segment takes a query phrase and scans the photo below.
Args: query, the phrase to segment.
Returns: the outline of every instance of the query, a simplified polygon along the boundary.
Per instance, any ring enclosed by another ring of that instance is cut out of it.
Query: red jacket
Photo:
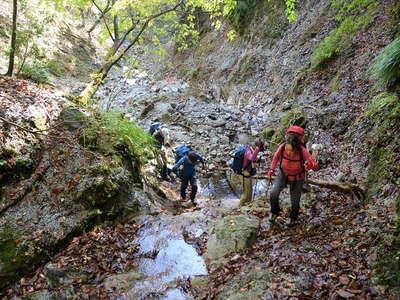
[[[289,181],[304,180],[305,176],[305,170],[312,170],[316,171],[320,169],[316,160],[315,160],[304,146],[300,146],[300,150],[302,151],[302,157],[300,154],[298,150],[291,154],[290,156],[284,149],[285,144],[281,144],[278,148],[273,157],[271,165],[271,169],[275,170],[279,162],[284,174],[287,176]]]

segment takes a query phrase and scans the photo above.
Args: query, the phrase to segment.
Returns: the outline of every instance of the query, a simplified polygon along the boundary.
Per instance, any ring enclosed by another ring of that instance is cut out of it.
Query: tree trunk
[[[117,45],[118,46],[120,41],[119,26],[119,22],[117,14],[116,14],[113,19],[114,39],[114,49],[118,50],[117,49]],[[112,5],[113,6],[115,5],[116,1],[117,0],[113,0]]]
[[[13,9],[12,26],[11,43],[11,47],[9,57],[9,64],[6,76],[12,76],[14,67],[14,63],[16,47],[16,42],[17,14],[17,0],[13,0]]]

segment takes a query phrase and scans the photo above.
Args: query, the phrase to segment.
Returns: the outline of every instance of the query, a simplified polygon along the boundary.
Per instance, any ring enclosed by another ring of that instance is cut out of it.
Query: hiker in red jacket
[[[319,168],[317,161],[308,151],[303,145],[304,129],[298,126],[292,126],[287,129],[284,143],[279,146],[273,157],[272,163],[267,175],[270,179],[275,174],[275,170],[278,169],[269,198],[270,198],[271,210],[272,215],[270,219],[271,224],[276,225],[276,219],[280,211],[279,202],[279,195],[288,183],[290,187],[291,210],[290,213],[290,221],[287,226],[295,226],[299,213],[301,193],[303,184],[305,178],[306,170],[312,170],[317,171]]]

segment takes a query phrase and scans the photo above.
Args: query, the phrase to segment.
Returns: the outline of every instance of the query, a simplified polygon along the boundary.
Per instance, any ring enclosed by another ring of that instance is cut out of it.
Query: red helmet
[[[304,129],[298,126],[291,126],[287,129],[286,134],[287,135],[289,135],[294,133],[295,134],[300,136],[304,136]]]

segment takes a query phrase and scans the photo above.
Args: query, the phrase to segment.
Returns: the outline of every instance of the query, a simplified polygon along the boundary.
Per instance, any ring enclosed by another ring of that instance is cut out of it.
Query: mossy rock
[[[219,300],[229,299],[230,300],[243,300],[264,299],[268,292],[270,286],[271,280],[271,276],[270,272],[266,269],[258,269],[251,265],[249,265],[244,267],[244,270],[241,271],[243,275],[237,276],[225,284],[223,289],[216,299]]]
[[[2,230],[0,233],[0,289],[10,284],[28,272],[32,271],[47,257],[44,245],[42,245],[38,242],[32,241],[26,241],[21,232],[10,226],[3,226]]]
[[[143,118],[151,111],[154,110],[155,106],[154,102],[153,102],[149,104],[143,108],[140,114],[140,117]]]
[[[247,215],[242,215],[228,216],[217,219],[213,229],[213,231],[207,243],[207,252],[206,256],[211,259],[217,259],[221,258],[227,254],[245,249],[251,246],[255,242],[260,226],[260,220],[256,217],[251,215]]]
[[[68,129],[69,130],[75,130],[81,128],[85,122],[86,118],[85,114],[80,110],[78,108],[72,107],[67,107],[62,110],[60,114],[59,119],[63,123],[64,127]]]
[[[171,121],[171,114],[167,112],[167,113],[162,114],[161,119],[162,122],[167,123]]]
[[[53,289],[58,288],[64,286],[68,286],[72,284],[77,281],[84,283],[88,281],[90,277],[90,274],[84,271],[69,267],[61,268],[49,263],[45,266],[44,270],[44,274],[47,278],[47,282],[52,290]]]
[[[45,128],[46,122],[46,118],[45,116],[41,116],[39,117],[35,117],[37,118],[33,119],[33,123],[38,130],[44,130]]]
[[[88,188],[83,191],[79,198],[79,202],[83,203],[87,208],[96,208],[101,206],[107,203],[112,198],[116,195],[119,189],[119,185],[110,178],[97,177],[93,179]]]

